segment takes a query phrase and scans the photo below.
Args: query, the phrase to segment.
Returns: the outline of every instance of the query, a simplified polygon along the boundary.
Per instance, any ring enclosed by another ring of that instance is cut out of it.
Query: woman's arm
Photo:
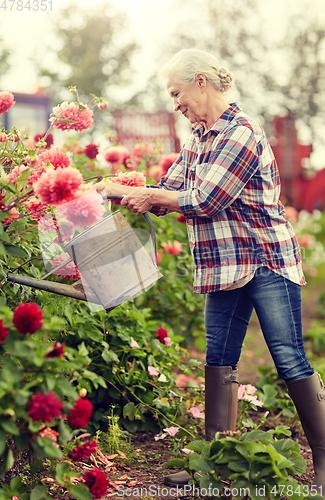
[[[116,195],[125,197],[121,201],[121,205],[125,206],[138,215],[142,215],[144,212],[149,211],[155,206],[180,213],[181,211],[178,202],[179,191],[171,191],[164,189],[155,189],[157,188],[127,186],[104,181],[94,185],[94,187],[98,193],[104,192],[109,195]]]

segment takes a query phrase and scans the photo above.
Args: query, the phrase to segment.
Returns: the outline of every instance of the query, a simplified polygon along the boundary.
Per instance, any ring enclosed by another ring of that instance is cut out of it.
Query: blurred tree
[[[260,13],[258,0],[187,0],[180,0],[179,5],[183,10],[182,21],[168,41],[168,46],[163,47],[163,53],[156,58],[163,63],[179,50],[186,48],[197,48],[208,51],[216,55],[221,65],[234,73],[236,82],[236,89],[244,106],[248,101],[251,113],[266,117],[270,111],[265,102],[265,93],[273,79],[266,55],[271,47],[270,42],[266,39]],[[161,93],[150,78],[149,88],[135,96],[139,103],[148,98],[147,90],[152,91],[153,101],[162,103]]]
[[[318,18],[308,19],[308,17],[302,16],[296,16],[290,20],[286,37],[282,44],[285,49],[285,55],[287,64],[288,72],[285,82],[281,83],[277,85],[277,90],[281,92],[283,107],[286,107],[294,116],[298,120],[304,123],[309,129],[311,142],[318,141],[325,145],[324,130],[323,125],[325,117],[325,32],[324,23]]]
[[[125,15],[118,12],[111,6],[106,4],[97,9],[93,8],[86,10],[74,4],[60,11],[59,17],[54,21],[54,31],[61,43],[60,49],[56,53],[60,70],[56,72],[38,64],[40,77],[46,76],[54,98],[58,101],[62,98],[63,92],[70,84],[77,87],[81,98],[85,97],[87,102],[90,93],[107,98],[112,103],[112,94],[108,92],[110,87],[116,87],[128,83],[131,75],[130,58],[137,47],[127,31]],[[52,48],[52,53],[56,51]]]

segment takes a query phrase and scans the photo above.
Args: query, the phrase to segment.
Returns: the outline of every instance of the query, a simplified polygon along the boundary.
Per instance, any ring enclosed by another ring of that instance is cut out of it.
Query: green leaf
[[[212,463],[208,461],[204,458],[196,454],[194,454],[189,456],[189,468],[198,472],[208,473],[214,470]]]
[[[58,483],[63,485],[65,481],[64,482],[64,478],[69,477],[74,473],[71,469],[70,465],[67,463],[58,463],[56,467],[56,470],[55,479]]]
[[[186,448],[194,451],[199,453],[203,453],[208,454],[210,447],[210,443],[200,440],[195,440],[197,441],[193,441],[186,445]]]
[[[163,466],[173,468],[183,468],[186,461],[183,459],[178,458],[174,458],[164,463]]]
[[[51,498],[47,495],[47,490],[45,486],[43,485],[38,485],[34,487],[30,494],[30,500],[39,500]]]
[[[1,427],[7,432],[10,434],[17,435],[21,434],[20,433],[18,428],[15,422],[11,420],[2,420],[0,423]]]
[[[6,436],[5,432],[1,429],[0,430],[0,456],[2,456],[6,447]]]
[[[131,403],[127,403],[123,408],[123,417],[126,418],[127,418],[132,421],[134,418],[136,410],[133,402],[129,402]]]
[[[86,485],[81,483],[77,483],[79,484],[69,486],[68,492],[74,497],[79,500],[91,500],[93,497],[92,493],[91,493]]]
[[[107,349],[106,347],[102,353],[102,357],[106,363],[110,363],[115,362],[118,358],[115,352]]]
[[[59,431],[59,437],[61,442],[66,445],[72,438],[72,434],[68,429],[68,428],[63,421],[62,416],[59,421],[58,429]]]
[[[23,258],[27,258],[28,256],[28,255],[25,251],[20,248],[16,246],[9,245],[5,245],[5,248],[6,252],[12,255]]]

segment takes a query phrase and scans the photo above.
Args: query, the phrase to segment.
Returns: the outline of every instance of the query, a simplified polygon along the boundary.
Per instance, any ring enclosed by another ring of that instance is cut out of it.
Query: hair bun
[[[224,68],[220,68],[218,72],[218,77],[219,77],[223,92],[229,89],[233,80],[231,73]]]

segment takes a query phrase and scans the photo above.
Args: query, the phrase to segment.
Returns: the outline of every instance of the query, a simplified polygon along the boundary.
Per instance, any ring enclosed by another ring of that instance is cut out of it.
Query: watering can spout
[[[100,300],[94,291],[87,289],[87,297],[85,294],[83,286],[81,280],[80,280],[73,285],[69,285],[65,284],[47,281],[43,279],[38,279],[32,278],[25,276],[17,275],[10,273],[7,276],[7,280],[11,282],[18,283],[22,285],[28,286],[57,294],[62,295],[76,299],[94,303],[97,304],[101,304]]]

